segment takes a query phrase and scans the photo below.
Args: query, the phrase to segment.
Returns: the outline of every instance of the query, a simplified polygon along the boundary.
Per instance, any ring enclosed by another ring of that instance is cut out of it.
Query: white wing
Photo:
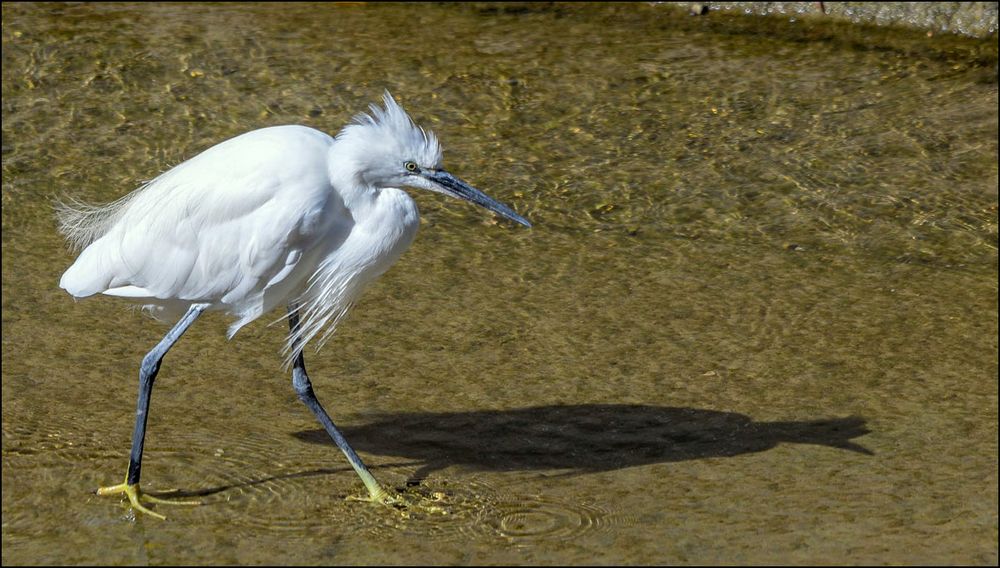
[[[60,286],[79,298],[101,293],[137,299],[151,305],[169,309],[195,302],[206,302],[241,317],[230,333],[267,311],[303,285],[317,257],[337,247],[353,226],[352,218],[329,182],[328,155],[333,139],[324,133],[298,125],[256,130],[228,140],[175,167],[137,191],[136,195],[121,207],[106,232],[86,248],[61,279]],[[280,294],[264,293],[275,287],[282,289]]]

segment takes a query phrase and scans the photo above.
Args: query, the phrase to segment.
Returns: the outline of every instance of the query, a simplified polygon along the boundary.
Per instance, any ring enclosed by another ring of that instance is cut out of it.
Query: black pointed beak
[[[531,224],[528,220],[518,214],[511,208],[493,199],[484,193],[444,170],[423,170],[418,174],[440,187],[442,193],[466,200],[483,207],[511,220],[530,228]]]

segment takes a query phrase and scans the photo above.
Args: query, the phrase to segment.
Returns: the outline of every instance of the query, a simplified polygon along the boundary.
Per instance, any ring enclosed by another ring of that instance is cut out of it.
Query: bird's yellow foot
[[[402,504],[405,506],[403,495],[391,489],[387,489],[377,484],[374,488],[369,487],[369,495],[364,497],[358,496],[347,496],[346,499],[352,501],[358,501],[376,503],[389,506],[398,506]]]
[[[163,499],[142,493],[138,483],[134,484],[122,483],[123,484],[99,488],[96,493],[101,496],[110,495],[126,495],[129,500],[132,507],[140,512],[165,521],[166,517],[151,510],[144,506],[141,501],[152,503],[168,505],[186,505],[190,506],[201,505],[201,501],[172,501]]]
[[[348,496],[347,500],[367,502],[380,504],[397,510],[408,517],[410,513],[430,514],[446,512],[441,506],[441,502],[445,495],[439,492],[413,491],[402,489],[385,488],[380,486],[366,497],[356,496]]]
[[[397,515],[400,522],[416,518],[440,517],[453,514],[464,505],[460,502],[452,500],[445,492],[424,490],[420,488],[402,488],[396,489],[388,488],[380,488],[376,495],[369,495],[365,497],[355,496],[348,496],[348,500],[376,503],[386,506],[388,510]]]

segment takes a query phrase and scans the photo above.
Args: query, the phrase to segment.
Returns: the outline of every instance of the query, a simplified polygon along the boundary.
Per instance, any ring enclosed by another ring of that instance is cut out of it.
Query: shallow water
[[[530,563],[997,563],[997,43],[824,23],[721,16],[694,18],[667,6],[209,5],[3,5],[3,563],[473,564]],[[334,133],[386,89],[444,142],[447,167],[535,222],[529,231],[438,195],[416,195],[424,219],[415,245],[365,296],[323,351],[306,355],[318,395],[378,478],[424,503],[404,511],[344,499],[364,492],[359,481],[293,393],[279,354],[285,330],[263,318],[227,343],[224,317],[210,314],[192,328],[166,359],[154,394],[143,471],[146,491],[202,498],[201,508],[160,508],[169,521],[134,516],[118,499],[94,496],[96,486],[120,482],[127,463],[139,360],[167,329],[109,297],[73,302],[56,284],[73,257],[57,234],[51,206],[59,196],[109,202],[167,168],[232,135],[269,125],[300,122]]]

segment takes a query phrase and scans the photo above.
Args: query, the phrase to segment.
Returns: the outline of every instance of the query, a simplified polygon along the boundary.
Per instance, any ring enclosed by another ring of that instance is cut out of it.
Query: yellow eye
[[[409,172],[415,172],[419,169],[416,163],[412,161],[407,161],[404,165],[405,169]]]

